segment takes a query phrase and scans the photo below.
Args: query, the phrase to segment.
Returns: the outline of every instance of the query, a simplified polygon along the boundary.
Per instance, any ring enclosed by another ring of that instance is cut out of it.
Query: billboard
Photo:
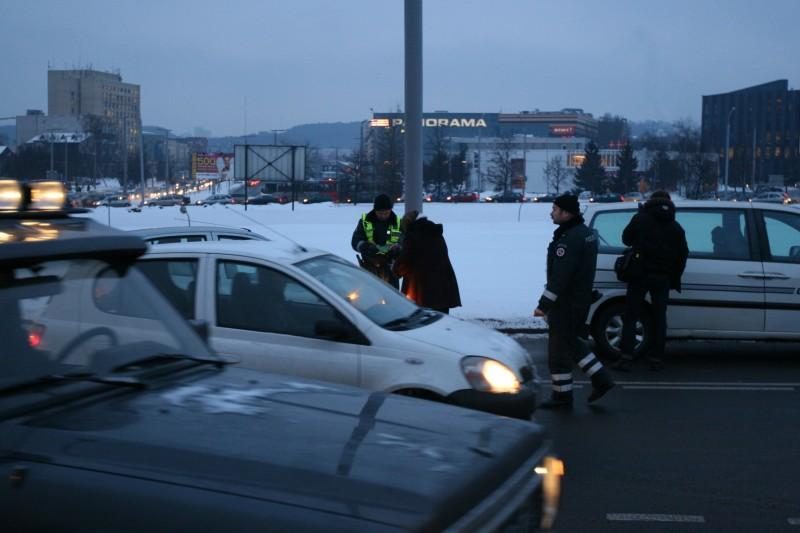
[[[234,145],[235,160],[234,175],[235,179],[256,179],[268,182],[280,182],[301,181],[305,179],[305,146],[278,145]]]
[[[233,178],[234,160],[234,154],[230,153],[216,152],[208,153],[192,153],[192,178],[196,180],[225,180]]]

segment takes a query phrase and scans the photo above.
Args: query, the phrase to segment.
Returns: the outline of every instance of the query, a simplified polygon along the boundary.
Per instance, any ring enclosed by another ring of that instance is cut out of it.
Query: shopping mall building
[[[513,187],[531,192],[549,192],[549,187],[544,176],[544,166],[554,158],[560,159],[563,166],[572,172],[581,163],[586,145],[592,140],[600,147],[604,165],[609,172],[616,171],[616,157],[628,134],[624,119],[602,122],[580,109],[569,108],[553,112],[535,110],[516,113],[453,113],[442,111],[423,114],[423,159],[429,160],[437,143],[443,140],[448,152],[455,155],[465,151],[466,158],[463,162],[469,170],[466,188],[470,190],[489,190],[492,186],[490,178],[492,162],[499,150],[508,151],[515,173]],[[376,158],[380,146],[393,138],[403,138],[405,115],[399,113],[376,113],[364,124],[365,153],[368,158]]]

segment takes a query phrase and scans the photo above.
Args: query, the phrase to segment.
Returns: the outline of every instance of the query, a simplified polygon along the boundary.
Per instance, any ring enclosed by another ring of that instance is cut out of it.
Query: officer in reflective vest
[[[361,216],[353,233],[351,241],[352,248],[359,253],[358,258],[360,265],[399,289],[399,281],[392,271],[392,264],[399,255],[402,238],[400,219],[392,210],[393,204],[391,198],[385,194],[380,194],[374,200],[373,209]]]
[[[547,264],[547,283],[533,316],[544,317],[548,323],[548,360],[552,381],[552,394],[550,399],[539,406],[545,408],[571,408],[573,401],[573,364],[577,365],[591,379],[592,389],[587,401],[592,402],[600,398],[614,386],[610,373],[597,358],[581,335],[591,304],[597,257],[597,239],[595,233],[585,225],[576,195],[565,194],[555,199],[551,214],[552,221],[558,226],[548,247]]]

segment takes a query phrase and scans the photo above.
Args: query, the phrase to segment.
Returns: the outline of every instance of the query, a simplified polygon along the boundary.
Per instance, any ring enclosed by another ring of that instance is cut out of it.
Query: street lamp
[[[724,181],[725,192],[727,193],[728,189],[729,163],[729,155],[730,133],[730,121],[732,113],[736,110],[736,106],[732,106],[727,114],[726,129],[725,156]]]

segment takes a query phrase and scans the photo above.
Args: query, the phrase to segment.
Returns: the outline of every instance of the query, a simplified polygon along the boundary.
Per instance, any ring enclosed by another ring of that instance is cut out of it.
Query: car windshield
[[[326,255],[298,263],[296,266],[311,275],[381,327],[411,317],[419,308],[396,290],[370,273],[338,257]]]
[[[53,375],[95,375],[110,372],[128,363],[158,356],[182,357],[187,353],[193,358],[216,359],[191,328],[136,269],[130,269],[93,259],[46,261],[26,268],[0,267],[0,305],[4,311],[0,325],[0,389]]]

